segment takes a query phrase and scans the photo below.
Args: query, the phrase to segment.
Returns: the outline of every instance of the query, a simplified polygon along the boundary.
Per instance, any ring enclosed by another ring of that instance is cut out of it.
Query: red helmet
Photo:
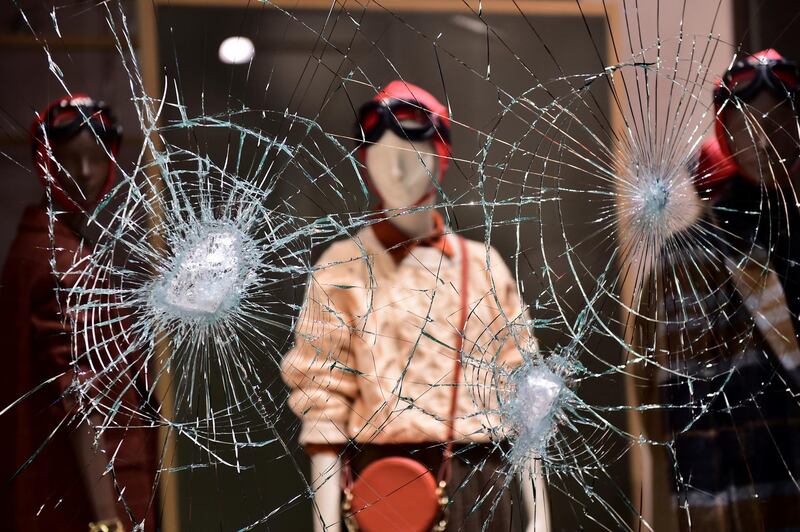
[[[451,151],[450,128],[450,118],[447,108],[431,94],[423,89],[412,84],[401,80],[393,80],[370,101],[363,105],[359,111],[356,137],[362,140],[357,152],[358,161],[365,165],[367,148],[382,136],[387,129],[394,131],[397,135],[410,141],[431,140],[437,153],[439,170],[437,178],[440,184],[448,167]],[[436,192],[432,185],[430,190],[416,204],[421,204]],[[409,127],[402,124],[403,120],[413,120],[419,123],[420,127]],[[370,189],[379,196],[368,174],[363,175]]]
[[[105,144],[112,155],[108,169],[107,177],[98,199],[106,195],[111,189],[115,180],[116,165],[115,161],[121,143],[122,131],[109,107],[100,101],[96,101],[87,95],[78,93],[57,99],[50,103],[43,112],[37,114],[31,128],[32,145],[34,165],[44,187],[48,186],[48,175],[53,177],[57,176],[48,152],[48,145],[69,140],[79,134],[82,129],[88,128]],[[53,198],[64,208],[71,212],[79,212],[90,205],[80,204],[75,200],[67,196],[62,187],[52,187]]]

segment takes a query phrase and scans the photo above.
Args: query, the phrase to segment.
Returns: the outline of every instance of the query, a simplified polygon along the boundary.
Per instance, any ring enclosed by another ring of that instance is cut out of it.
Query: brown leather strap
[[[459,244],[459,252],[461,264],[460,301],[461,302],[459,324],[457,328],[454,349],[456,353],[454,367],[454,374],[448,421],[447,439],[443,453],[443,459],[437,475],[437,482],[449,483],[451,472],[451,467],[450,463],[453,451],[455,436],[455,424],[458,402],[458,394],[462,371],[462,354],[465,329],[469,311],[468,307],[469,303],[468,294],[469,268],[466,241],[463,237],[457,236]],[[348,460],[344,460],[342,484],[344,489],[349,489],[353,483],[352,470]]]
[[[459,325],[457,329],[455,348],[456,353],[453,383],[448,424],[447,440],[443,454],[443,460],[437,476],[439,482],[449,483],[451,474],[451,465],[455,436],[455,425],[462,368],[462,355],[465,329],[469,311],[468,307],[469,303],[468,294],[469,264],[467,255],[466,240],[458,235],[461,266],[460,300],[461,304]]]

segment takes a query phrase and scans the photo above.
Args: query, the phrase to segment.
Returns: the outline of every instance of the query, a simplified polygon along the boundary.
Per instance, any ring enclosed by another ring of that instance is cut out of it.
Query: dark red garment
[[[49,379],[53,380],[0,416],[0,457],[2,529],[26,531],[85,531],[94,519],[88,489],[84,484],[69,436],[76,425],[70,405],[74,403],[70,388],[77,371],[81,379],[90,378],[91,371],[86,363],[73,367],[71,324],[66,318],[64,290],[56,291],[57,285],[66,288],[77,281],[78,275],[63,275],[57,284],[51,268],[52,247],[47,213],[40,207],[31,207],[25,211],[3,271],[0,292],[0,325],[5,349],[0,382],[0,410]],[[146,517],[146,530],[155,530],[155,480],[157,431],[153,428],[139,428],[141,422],[128,416],[126,420],[118,415],[113,427],[104,431],[101,443],[108,457],[114,455],[114,473],[118,489],[124,489],[123,502],[117,504],[117,514],[128,529]],[[56,272],[65,272],[87,252],[74,232],[58,221],[54,227]],[[142,404],[141,389],[131,386],[121,392],[124,406],[134,408]],[[135,369],[119,369],[120,384],[137,380]]]

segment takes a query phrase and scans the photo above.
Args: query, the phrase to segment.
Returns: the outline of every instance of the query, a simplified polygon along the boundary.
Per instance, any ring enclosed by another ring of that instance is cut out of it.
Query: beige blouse
[[[437,442],[446,440],[456,358],[454,348],[460,318],[461,248],[455,235],[445,235],[452,257],[437,247],[417,246],[397,261],[385,248],[371,226],[361,230],[354,238],[333,243],[317,263],[295,331],[295,344],[282,361],[282,377],[291,389],[289,406],[302,421],[301,445],[342,444],[350,440],[380,444]],[[468,266],[468,309],[455,423],[456,441],[488,441],[497,430],[499,420],[497,409],[507,371],[523,362],[520,347],[533,344],[528,334],[527,313],[522,311],[515,281],[499,253],[481,243],[465,241]]]

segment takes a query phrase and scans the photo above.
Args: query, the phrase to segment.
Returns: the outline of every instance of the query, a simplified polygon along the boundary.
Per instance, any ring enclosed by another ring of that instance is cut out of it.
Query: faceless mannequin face
[[[431,194],[424,202],[419,202],[430,190],[438,176],[438,167],[433,141],[410,141],[397,135],[392,130],[386,130],[378,141],[366,150],[366,168],[375,187],[383,202],[383,208],[387,210],[401,209],[431,205],[435,200],[435,194]],[[402,231],[411,237],[423,237],[429,235],[434,227],[433,210],[421,210],[420,211],[399,215],[391,214],[390,221]],[[401,125],[412,127],[419,127],[414,121],[401,121]]]
[[[109,169],[109,158],[104,149],[89,130],[84,128],[74,137],[66,141],[53,143],[53,155],[60,165],[56,179],[68,197],[77,203],[92,204],[98,200],[106,183]]]
[[[437,177],[438,167],[433,142],[429,140],[412,142],[387,129],[376,143],[366,150],[366,167],[371,179],[383,202],[383,207],[387,209],[400,209],[413,206],[429,191]],[[417,126],[412,121],[402,125]]]
[[[779,98],[768,91],[762,91],[742,110],[731,108],[727,113],[725,124],[731,136],[728,140],[730,149],[736,163],[746,178],[755,184],[763,183],[766,187],[774,187],[786,179],[787,173],[791,171],[800,153],[797,135],[797,117],[789,101]]]

